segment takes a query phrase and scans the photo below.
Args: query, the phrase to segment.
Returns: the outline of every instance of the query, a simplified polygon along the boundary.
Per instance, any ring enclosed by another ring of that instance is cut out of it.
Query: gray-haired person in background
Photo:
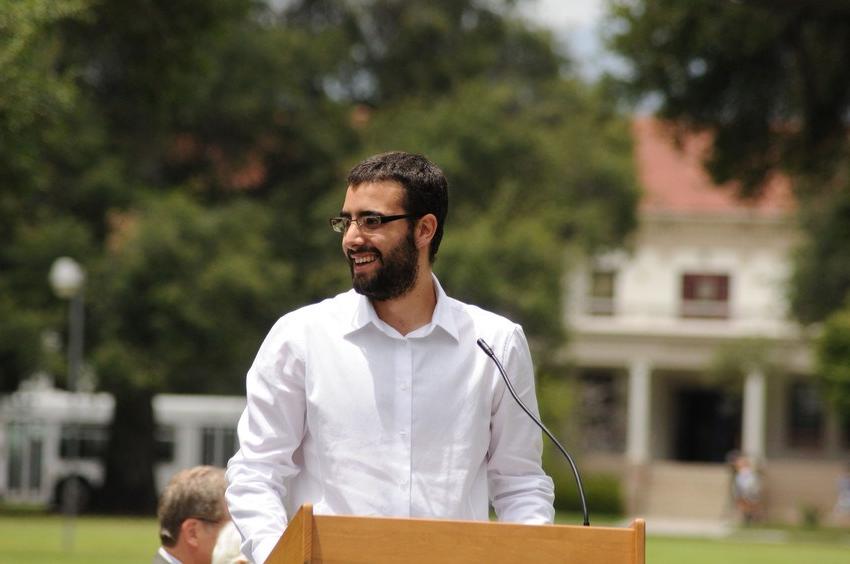
[[[223,469],[210,466],[198,466],[181,471],[174,475],[160,497],[158,511],[161,545],[153,560],[153,564],[210,564],[214,547],[221,528],[231,520],[225,501],[226,480]]]

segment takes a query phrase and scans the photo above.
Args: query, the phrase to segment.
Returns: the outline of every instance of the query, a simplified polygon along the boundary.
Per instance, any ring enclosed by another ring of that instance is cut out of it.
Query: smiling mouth
[[[381,257],[380,253],[374,249],[363,248],[359,249],[351,249],[347,254],[353,272],[366,268],[371,264],[380,261]]]
[[[376,261],[377,257],[373,255],[369,255],[371,256],[353,257],[352,256],[352,260],[355,265],[362,265],[370,263]]]

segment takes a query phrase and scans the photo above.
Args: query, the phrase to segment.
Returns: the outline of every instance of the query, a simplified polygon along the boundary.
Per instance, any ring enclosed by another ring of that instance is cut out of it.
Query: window
[[[22,493],[37,492],[41,488],[42,476],[43,429],[39,424],[11,422],[7,427],[8,461],[7,486],[10,492],[21,494]]]
[[[238,447],[237,437],[235,429],[231,427],[204,427],[202,430],[202,442],[201,440],[202,451],[201,456],[202,464],[225,467],[228,461],[236,451]]]
[[[682,299],[681,306],[681,316],[688,318],[729,318],[729,291],[730,283],[729,276],[724,274],[686,273],[682,275],[681,295]]]
[[[93,424],[79,424],[69,423],[62,426],[60,444],[60,457],[64,459],[84,459],[91,460],[103,458],[108,445],[109,429],[107,425]],[[173,426],[157,426],[154,437],[155,461],[160,462],[167,462],[173,460],[175,439]]]
[[[580,380],[579,397],[582,447],[588,451],[617,453],[623,452],[625,444],[625,429],[622,405],[622,391],[620,387],[621,380],[612,371],[592,370],[583,373]]]
[[[611,270],[596,270],[592,272],[591,276],[588,300],[588,312],[592,315],[612,315],[615,310],[614,306],[616,275],[615,271]]]
[[[175,432],[172,426],[159,425],[155,431],[155,442],[154,446],[155,452],[155,460],[158,462],[168,462],[173,461],[174,457],[175,441]]]
[[[818,389],[814,383],[806,381],[799,381],[790,383],[788,397],[788,445],[794,448],[814,449],[821,448],[823,443],[824,419],[824,408],[823,401]]]
[[[108,440],[108,427],[99,424],[69,423],[63,425],[61,429],[60,450],[60,457],[66,459],[100,459],[105,452]]]

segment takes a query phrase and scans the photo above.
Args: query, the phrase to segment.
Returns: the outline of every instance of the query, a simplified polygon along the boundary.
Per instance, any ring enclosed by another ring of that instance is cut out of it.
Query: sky
[[[602,70],[616,70],[617,64],[612,55],[606,53],[600,35],[600,28],[605,6],[605,0],[527,0],[521,7],[521,12],[532,22],[552,30],[558,39],[566,45],[568,52],[576,62],[582,75],[592,79],[598,77]]]
[[[581,27],[593,26],[601,17],[603,8],[603,0],[528,0],[529,8],[532,12],[531,17],[542,22],[547,22],[554,28]]]

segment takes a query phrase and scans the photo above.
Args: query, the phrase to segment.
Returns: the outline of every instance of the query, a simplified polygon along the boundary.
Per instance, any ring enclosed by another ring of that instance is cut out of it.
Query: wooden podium
[[[348,563],[376,564],[397,563],[405,564],[464,563],[500,564],[532,562],[536,564],[563,562],[586,564],[645,564],[645,524],[643,519],[635,519],[629,528],[593,527],[554,525],[523,525],[489,522],[313,515],[312,506],[305,503],[298,511],[265,564]]]

